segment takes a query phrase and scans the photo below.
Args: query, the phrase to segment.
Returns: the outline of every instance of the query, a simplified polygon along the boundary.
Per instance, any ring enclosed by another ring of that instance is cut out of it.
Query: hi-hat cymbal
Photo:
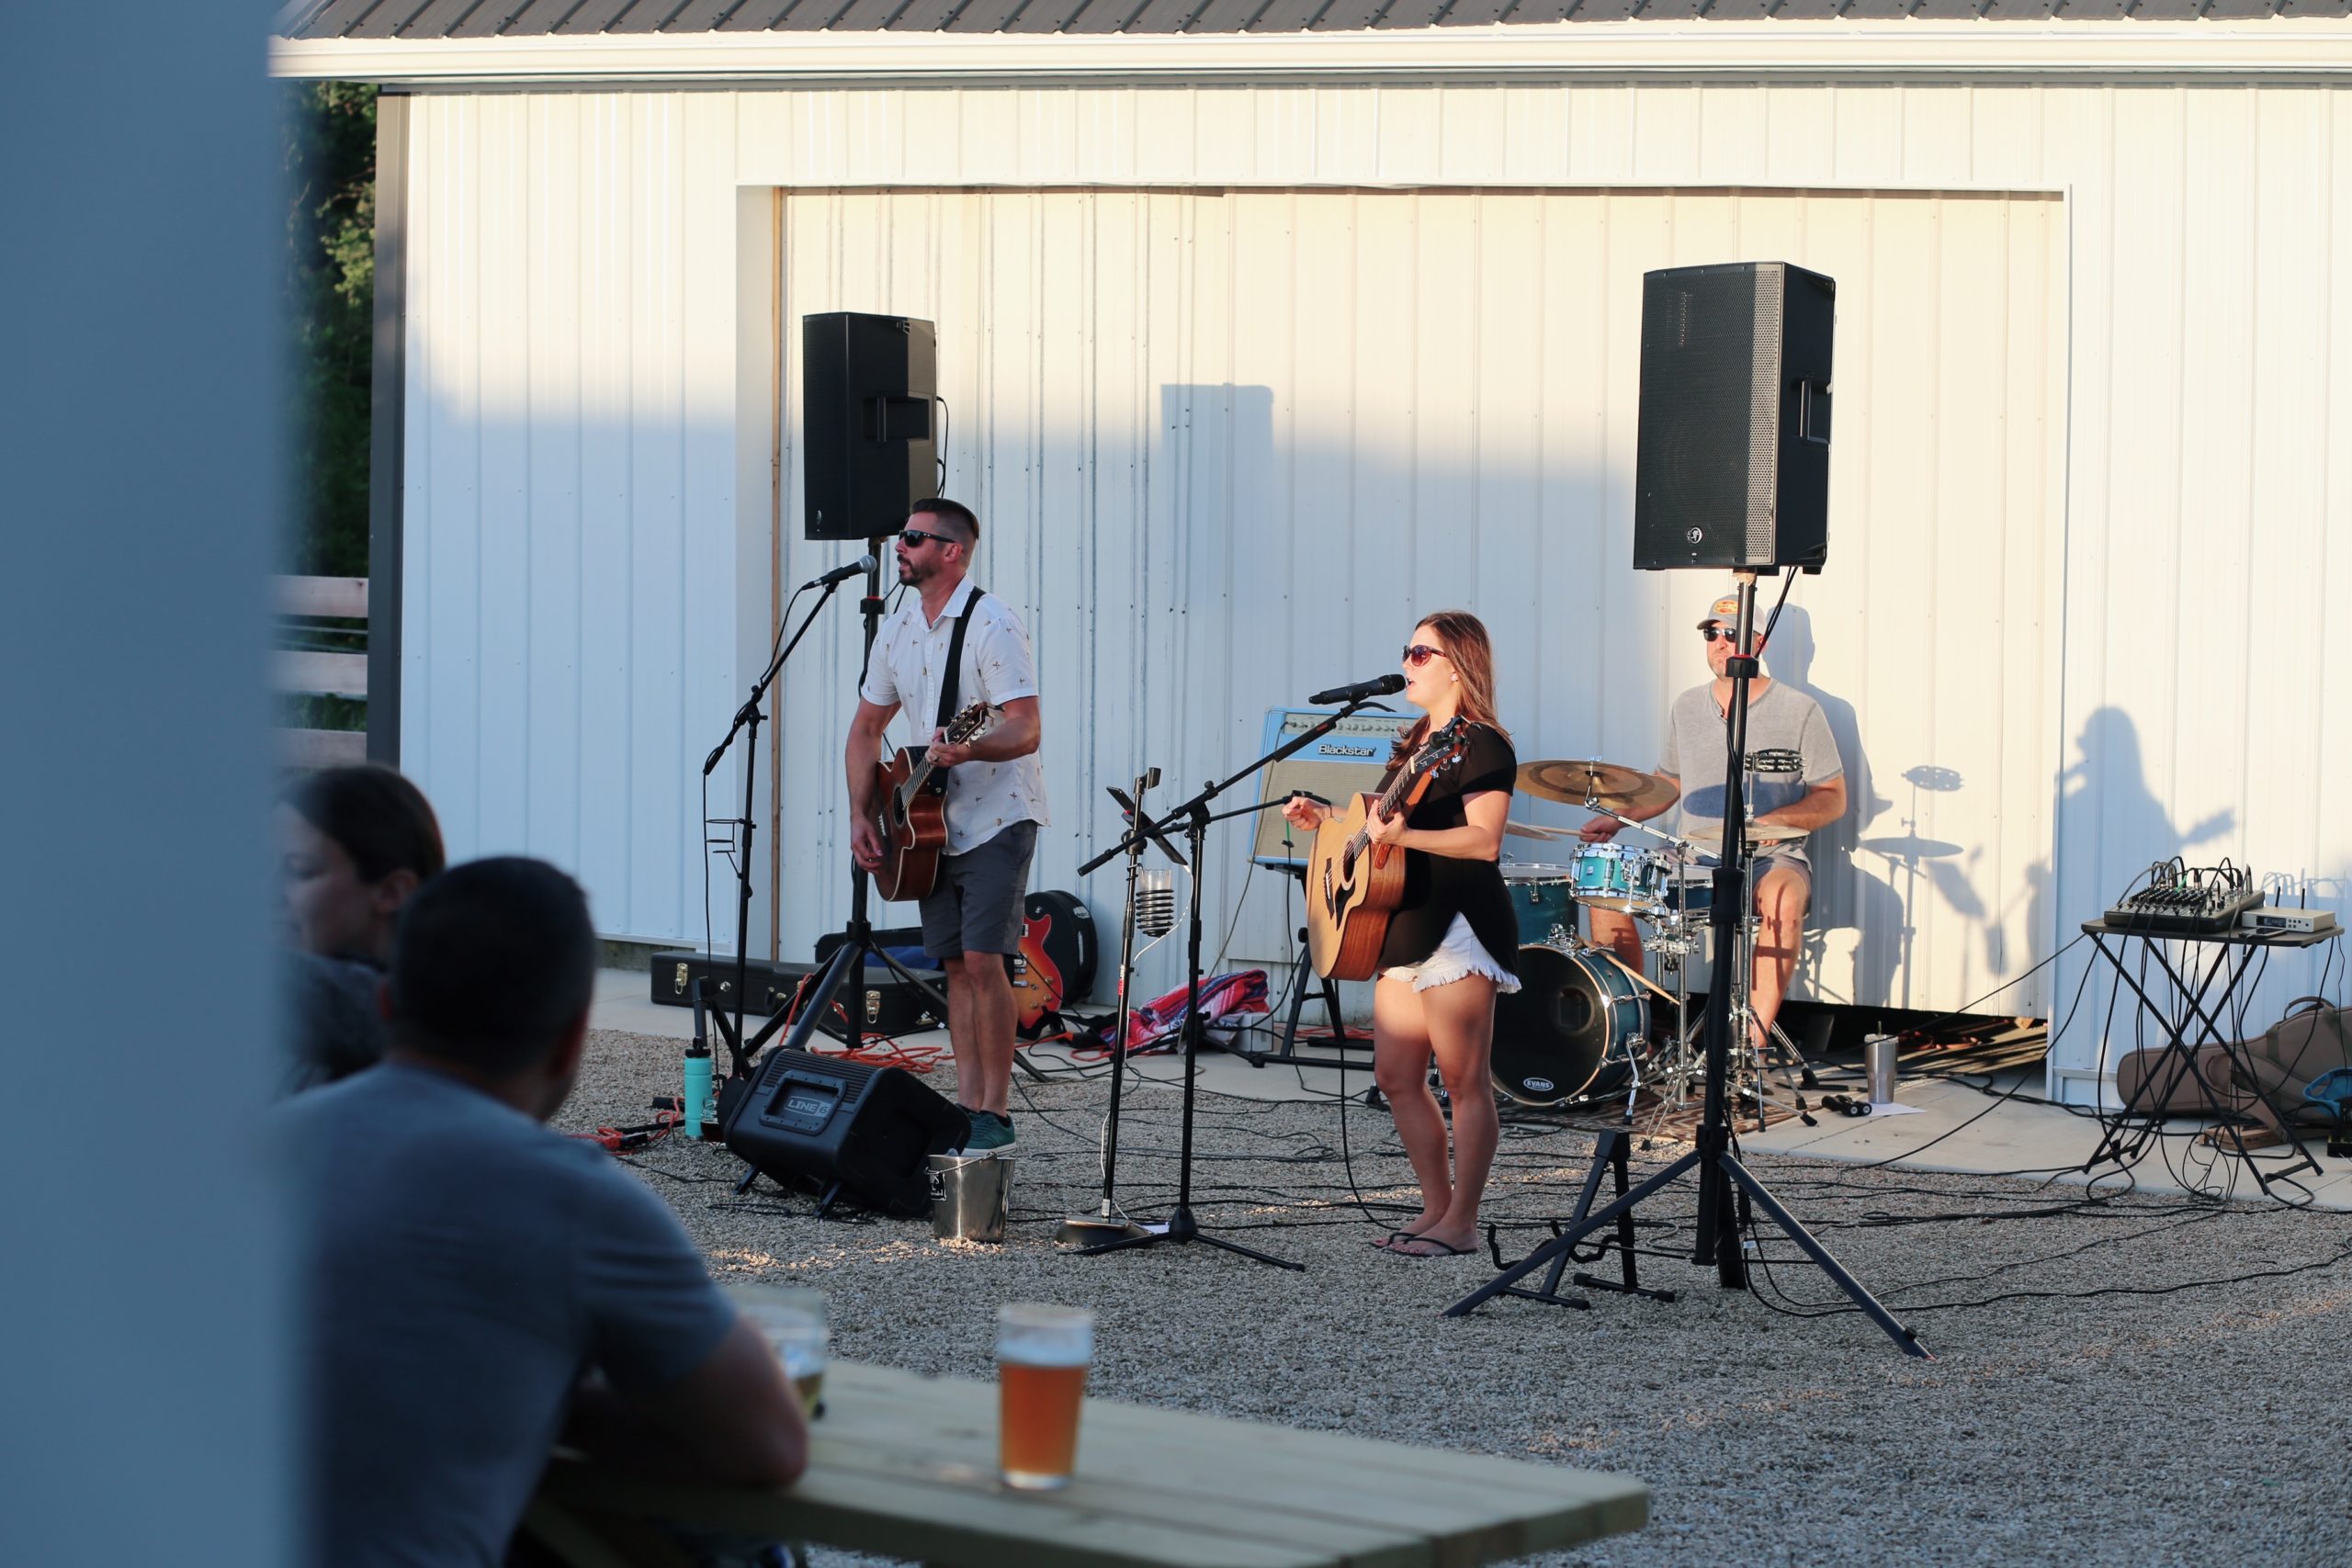
[[[1791,840],[1805,837],[1807,830],[1781,824],[1757,822],[1747,825],[1743,837],[1751,845]],[[1689,836],[1691,840],[1713,843],[1719,842],[1724,839],[1723,826],[1719,823],[1712,826],[1695,827],[1690,829]]]
[[[1518,788],[1532,795],[1577,806],[1591,804],[1619,812],[1669,804],[1676,796],[1676,785],[1640,770],[1594,760],[1545,760],[1521,764],[1517,776]]]

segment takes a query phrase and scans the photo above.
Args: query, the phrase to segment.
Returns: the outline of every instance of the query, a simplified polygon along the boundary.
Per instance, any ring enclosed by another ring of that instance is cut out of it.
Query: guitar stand
[[[1342,1057],[1334,1058],[1297,1055],[1296,1046],[1300,1019],[1308,999],[1307,973],[1311,966],[1301,958],[1279,1049],[1241,1055],[1255,1068],[1272,1064],[1345,1069],[1359,1066]],[[1345,1025],[1336,980],[1320,976],[1317,986],[1324,1004],[1330,1032],[1321,1043],[1341,1050],[1371,1047],[1372,1034],[1351,1032]],[[1306,874],[1305,866],[1284,867],[1284,874],[1298,877],[1303,884]],[[1305,927],[1300,927],[1296,936],[1300,953],[1304,955],[1308,934]]]
[[[1587,1256],[1577,1258],[1574,1243],[1564,1245],[1562,1225],[1553,1222],[1554,1240],[1517,1266],[1502,1260],[1495,1225],[1487,1226],[1487,1247],[1505,1281],[1516,1280],[1545,1260],[1550,1264],[1543,1285],[1531,1289],[1508,1281],[1490,1292],[1579,1310],[1589,1310],[1591,1303],[1584,1296],[1562,1292],[1560,1287],[1570,1261],[1600,1262],[1613,1247],[1621,1256],[1621,1279],[1611,1281],[1580,1271],[1570,1277],[1576,1286],[1674,1303],[1678,1292],[1642,1286],[1638,1281],[1634,1218],[1629,1208],[1620,1208],[1613,1233]],[[1601,1134],[1569,1224],[1576,1224],[1588,1218],[1605,1173],[1613,1176],[1615,1199],[1623,1201],[1630,1187],[1626,1132],[1612,1129]]]

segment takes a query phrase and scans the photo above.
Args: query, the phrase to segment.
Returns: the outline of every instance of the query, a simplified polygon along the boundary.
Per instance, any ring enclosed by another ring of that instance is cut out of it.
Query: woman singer
[[[1495,998],[1516,990],[1517,925],[1498,863],[1516,772],[1515,750],[1496,716],[1491,642],[1482,622],[1466,612],[1446,611],[1421,621],[1402,655],[1406,695],[1425,716],[1399,735],[1383,786],[1453,719],[1464,721],[1461,753],[1433,773],[1419,802],[1398,818],[1371,813],[1365,831],[1373,842],[1402,847],[1407,856],[1404,901],[1392,916],[1381,953],[1374,993],[1374,1072],[1421,1190],[1421,1213],[1373,1245],[1405,1258],[1458,1256],[1475,1251],[1479,1207],[1500,1132],[1490,1071]],[[1312,831],[1331,815],[1330,808],[1301,796],[1291,799],[1283,814],[1295,827]],[[1453,1117],[1451,1168],[1446,1122],[1427,1082],[1432,1058],[1447,1089]]]

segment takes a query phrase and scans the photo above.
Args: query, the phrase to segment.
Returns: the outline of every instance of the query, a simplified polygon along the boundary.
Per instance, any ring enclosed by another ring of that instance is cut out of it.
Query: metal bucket
[[[1896,1085],[1897,1036],[1874,1033],[1866,1037],[1864,1043],[1864,1063],[1869,1101],[1874,1104],[1888,1104],[1894,1102]]]
[[[941,1239],[999,1243],[1005,1238],[1014,1158],[994,1153],[977,1156],[931,1155],[928,1173],[934,1235]]]

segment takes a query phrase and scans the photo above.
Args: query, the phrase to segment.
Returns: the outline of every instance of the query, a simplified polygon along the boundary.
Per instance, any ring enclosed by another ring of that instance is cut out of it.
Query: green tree
[[[301,574],[366,576],[368,570],[368,541],[375,197],[376,88],[366,85],[319,82],[294,87],[286,118],[286,295],[295,328],[291,335],[296,363],[289,377],[293,521],[286,570]]]

